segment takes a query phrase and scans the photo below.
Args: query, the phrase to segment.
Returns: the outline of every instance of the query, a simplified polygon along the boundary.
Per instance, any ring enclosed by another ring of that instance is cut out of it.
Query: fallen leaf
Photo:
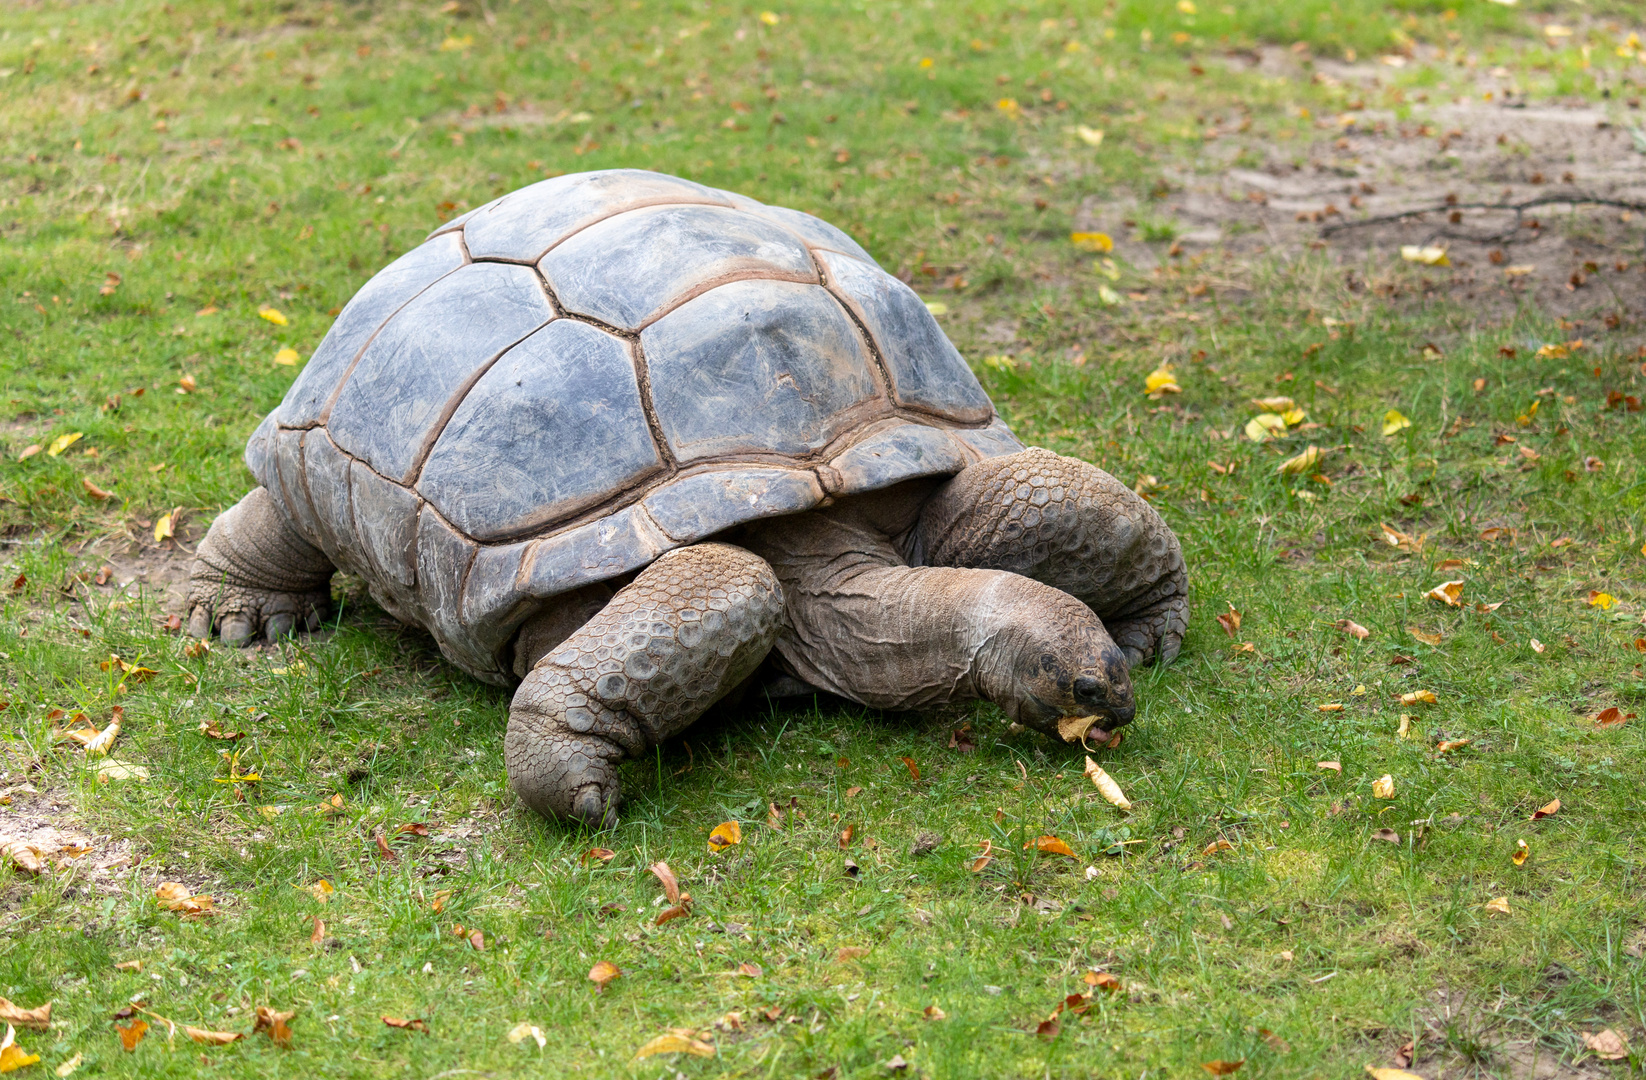
[[[89,478],[82,478],[82,485],[85,491],[93,497],[102,500],[110,499],[115,497],[113,493],[100,487]]]
[[[1070,236],[1070,241],[1076,248],[1088,251],[1105,253],[1112,252],[1114,246],[1112,238],[1107,234],[1100,232],[1072,232]],[[1102,132],[1097,132],[1098,142],[1102,140]]]
[[[1514,865],[1519,866],[1523,865],[1529,857],[1529,846],[1526,840],[1522,839],[1518,839],[1515,849],[1511,855],[1511,859]]]
[[[1328,452],[1315,445],[1309,445],[1304,451],[1284,461],[1278,465],[1276,470],[1277,474],[1294,475],[1305,473],[1315,469]]]
[[[52,1003],[48,1002],[34,1009],[24,1009],[0,996],[0,1021],[28,1029],[49,1030]]]
[[[161,882],[154,892],[161,907],[188,916],[201,916],[214,914],[213,897],[209,895],[195,895],[184,885],[178,882]]]
[[[1531,638],[1528,643],[1536,653],[1542,654],[1546,650],[1546,646],[1536,638]]]
[[[139,972],[142,970],[142,961],[139,959],[135,959],[116,963],[114,966],[115,970]]]
[[[1557,798],[1535,811],[1530,820],[1534,822],[1557,814],[1561,808],[1561,801]]]
[[[1377,1068],[1367,1065],[1364,1070],[1375,1080],[1424,1080],[1424,1078],[1416,1074],[1396,1068]]]
[[[617,966],[609,961],[602,960],[595,963],[588,973],[588,979],[601,988],[620,976],[622,972]]]
[[[1373,783],[1372,790],[1375,798],[1388,800],[1395,798],[1395,784],[1391,774],[1386,774]]]
[[[926,1019],[932,1021],[939,1021],[947,1018],[947,1014],[938,1006],[935,1003],[928,1006],[923,1010],[923,1014]]]
[[[1040,1022],[1037,1026],[1036,1033],[1038,1037],[1049,1039],[1055,1038],[1059,1034],[1061,1027],[1061,1017],[1055,1013],[1051,1017]]]
[[[1385,413],[1381,428],[1383,436],[1391,436],[1412,426],[1411,421],[1397,410],[1391,409]]]
[[[681,893],[676,876],[666,862],[660,861],[647,866],[648,871],[657,877],[664,890],[665,895],[670,903],[677,904],[681,902]]]
[[[77,431],[62,435],[52,441],[46,451],[49,456],[60,456],[65,450],[83,437],[83,433]]]
[[[1289,1054],[1291,1050],[1290,1044],[1284,1039],[1268,1029],[1259,1027],[1258,1033],[1269,1046],[1283,1054]]]
[[[1084,773],[1107,801],[1123,811],[1130,811],[1132,806],[1118,785],[1094,760],[1087,756],[1085,760]]]
[[[17,458],[19,462],[29,459],[42,451],[43,447],[38,444],[31,444],[23,449],[19,454]]]
[[[1365,640],[1370,634],[1369,630],[1349,619],[1345,618],[1334,624],[1337,629],[1360,640]]]
[[[1408,714],[1402,714],[1399,720],[1399,725],[1397,731],[1397,737],[1403,739],[1407,739],[1411,738],[1413,717]]]
[[[740,844],[742,839],[740,823],[734,819],[717,825],[711,832],[708,839],[708,847],[711,854],[716,854],[731,846]]]
[[[1401,839],[1399,834],[1396,830],[1389,828],[1379,828],[1372,833],[1372,839],[1395,844],[1399,844]]]
[[[740,976],[752,978],[761,978],[763,975],[763,970],[759,965],[749,962],[741,962],[736,970],[736,974]]]
[[[39,1055],[28,1053],[15,1043],[15,1031],[8,1025],[4,1038],[0,1040],[0,1073],[10,1072],[37,1063],[40,1059]]]
[[[1145,385],[1145,391],[1148,397],[1158,399],[1167,394],[1181,393],[1182,389],[1176,380],[1173,366],[1168,363],[1164,363],[1146,376]]]
[[[1235,846],[1232,842],[1224,838],[1219,838],[1206,846],[1202,852],[1202,856],[1209,856],[1223,851],[1234,850]]]
[[[275,308],[265,305],[258,310],[258,315],[267,321],[279,326],[284,326],[288,325],[288,319],[281,311]]]
[[[1588,605],[1605,610],[1610,610],[1616,602],[1615,597],[1607,593],[1599,591],[1591,591],[1588,596]]]
[[[209,1045],[228,1045],[244,1037],[244,1033],[212,1031],[183,1024],[183,1032],[194,1042]]]
[[[1415,245],[1403,245],[1400,250],[1402,259],[1409,262],[1415,262],[1423,265],[1447,267],[1451,265],[1445,248],[1434,245],[1421,246]]]
[[[1436,749],[1437,753],[1444,754],[1470,745],[1472,740],[1465,738],[1466,739],[1450,740],[1443,741],[1437,744]]]
[[[1426,540],[1426,533],[1415,536],[1399,531],[1386,524],[1381,524],[1380,529],[1383,540],[1390,546],[1402,550],[1414,553],[1420,552]]]
[[[430,1032],[426,1020],[419,1018],[406,1019],[385,1015],[381,1018],[385,1026],[398,1029],[421,1032],[426,1034]]]
[[[173,512],[166,512],[156,522],[153,531],[153,535],[156,545],[174,536],[173,520],[174,522]]]
[[[83,1053],[77,1052],[74,1056],[58,1065],[54,1070],[55,1075],[63,1080],[72,1075],[79,1067],[83,1060]]]
[[[234,742],[244,738],[246,733],[235,731],[223,731],[218,719],[213,718],[201,722],[198,728],[199,733],[211,739]],[[206,644],[202,641],[193,644]]]
[[[676,1029],[652,1039],[641,1047],[635,1054],[636,1059],[644,1058],[660,1054],[683,1053],[700,1057],[712,1057],[716,1054],[714,1046],[695,1037],[687,1029]]]
[[[851,798],[855,797],[863,791],[863,788],[859,786],[852,786],[847,789],[844,797]]]
[[[1342,774],[1342,767],[1340,762],[1336,761],[1322,761],[1317,763],[1317,769],[1328,770]]]
[[[966,864],[971,873],[981,873],[995,858],[992,854],[992,841],[985,839],[981,853]]]
[[[119,734],[121,730],[121,720],[118,713],[100,733],[86,742],[84,746],[85,754],[87,758],[105,756]]]
[[[1443,635],[1439,633],[1429,633],[1418,628],[1408,626],[1406,630],[1409,636],[1432,647],[1437,647],[1443,642]]]
[[[839,850],[846,850],[849,846],[854,835],[855,827],[851,824],[847,824],[843,830],[837,835],[837,846]]]
[[[198,387],[195,379],[192,374],[184,374],[178,381],[178,387],[177,392],[183,394],[190,394],[195,392]]]
[[[610,862],[617,854],[611,849],[597,847],[590,849],[581,856],[581,861],[585,863],[592,861],[598,861],[602,863]]]
[[[1032,847],[1042,853],[1061,855],[1071,858],[1077,858],[1068,844],[1056,836],[1048,835],[1043,835],[1025,844],[1023,848],[1027,849]]]
[[[1262,442],[1285,434],[1287,427],[1284,415],[1273,413],[1261,413],[1248,421],[1244,428],[1244,432],[1248,439],[1255,442]]]
[[[871,948],[860,946],[844,946],[837,949],[835,963],[843,963],[869,955]]]
[[[526,1022],[519,1023],[507,1033],[506,1037],[511,1044],[519,1044],[529,1038],[536,1042],[540,1049],[546,1047],[546,1036],[539,1027]]]
[[[1399,701],[1400,705],[1429,704],[1437,704],[1438,699],[1434,692],[1427,690],[1421,690],[1400,694]]]
[[[133,1052],[138,1044],[144,1038],[149,1027],[146,1021],[138,1019],[132,1021],[128,1027],[121,1027],[116,1025],[115,1029],[119,1036],[123,1048],[128,1052]]]
[[[915,761],[911,757],[906,756],[899,758],[906,767],[910,775],[912,780],[917,781],[920,779],[920,771]]]
[[[1219,1076],[1231,1074],[1239,1070],[1245,1064],[1245,1058],[1233,1061],[1217,1060],[1201,1063],[1201,1068],[1215,1076]]]
[[[0,845],[0,854],[18,872],[30,874],[41,874],[45,869],[45,862],[39,849],[20,840],[12,840]]]
[[[1629,1056],[1625,1038],[1615,1030],[1607,1028],[1597,1033],[1582,1032],[1581,1036],[1585,1046],[1598,1057],[1607,1060],[1621,1060]]]
[[[1443,583],[1431,589],[1424,594],[1425,598],[1437,601],[1449,606],[1456,607],[1461,605],[1460,597],[1465,583],[1463,580],[1450,580]]]
[[[1344,707],[1341,703],[1325,703],[1317,706],[1317,710],[1323,712],[1338,712],[1343,711]]]
[[[1637,715],[1632,713],[1624,714],[1615,706],[1606,708],[1593,717],[1597,725],[1602,728],[1610,728],[1621,727]]]
[[[1229,638],[1234,639],[1238,634],[1242,621],[1242,613],[1235,609],[1231,602],[1225,601],[1229,611],[1216,616],[1217,621]]]
[[[1495,898],[1485,904],[1483,909],[1496,913],[1507,915],[1511,913],[1508,898],[1505,896]]]
[[[294,349],[289,347],[285,347],[278,350],[274,358],[274,363],[283,366],[293,366],[297,365],[300,359],[300,354]]]

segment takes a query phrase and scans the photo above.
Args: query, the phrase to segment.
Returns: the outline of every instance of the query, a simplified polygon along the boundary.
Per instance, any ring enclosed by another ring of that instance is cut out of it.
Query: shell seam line
[[[746,281],[780,281],[792,283],[822,285],[818,272],[806,277],[802,272],[772,271],[766,268],[745,273],[734,272],[711,279],[706,283],[700,283],[676,297],[662,308],[645,317],[636,333],[641,333],[692,301],[723,286]],[[808,259],[813,257],[807,248]]]
[[[427,283],[380,322],[353,357],[320,411],[319,424],[324,425],[328,423],[331,412],[337,400],[347,385],[364,353],[375,341],[385,327],[411,303],[436,284],[474,262],[470,256],[465,241],[459,229],[458,240],[463,260],[459,266]]]
[[[895,390],[895,384],[878,342],[852,304],[842,296],[823,269],[823,288],[846,315],[867,347],[876,377],[885,399],[895,407],[901,404]]]

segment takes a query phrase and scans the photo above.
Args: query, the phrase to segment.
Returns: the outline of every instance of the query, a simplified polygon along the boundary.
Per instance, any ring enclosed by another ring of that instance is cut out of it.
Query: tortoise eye
[[[1053,670],[1056,662],[1054,657],[1050,653],[1044,654],[1040,657],[1040,666],[1043,671],[1048,672]]]

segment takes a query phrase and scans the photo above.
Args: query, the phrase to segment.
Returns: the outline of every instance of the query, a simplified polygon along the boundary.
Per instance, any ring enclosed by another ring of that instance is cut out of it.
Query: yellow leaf
[[[440,51],[455,51],[472,47],[474,39],[472,35],[463,35],[462,37],[448,36],[441,42]]]
[[[1431,589],[1424,594],[1426,598],[1440,602],[1448,606],[1456,607],[1460,606],[1460,597],[1465,582],[1461,580],[1451,580],[1443,583]]]
[[[1015,98],[1007,97],[999,99],[996,103],[997,110],[1004,114],[1016,118],[1021,112],[1021,107]]]
[[[1317,706],[1317,711],[1326,712],[1339,712],[1343,711],[1344,707],[1341,703],[1326,703]]]
[[[57,1066],[54,1071],[55,1075],[63,1080],[72,1075],[79,1067],[83,1060],[83,1054],[77,1052],[74,1056]]]
[[[1402,694],[1399,699],[1400,705],[1429,704],[1437,704],[1438,700],[1433,691],[1427,690],[1419,690]]]
[[[1058,722],[1058,730],[1060,738],[1067,743],[1083,742],[1088,733],[1096,722],[1096,718],[1089,715],[1081,716],[1064,716]]]
[[[1010,355],[992,354],[984,357],[983,361],[985,365],[996,370],[1011,371],[1017,367],[1017,361]]]
[[[1364,1067],[1367,1073],[1375,1080],[1425,1080],[1420,1075],[1394,1068],[1375,1068],[1368,1065]]]
[[[13,1042],[14,1036],[12,1030],[8,1027],[3,1048],[0,1048],[0,1073],[10,1072],[37,1063],[40,1059],[38,1054],[29,1054]]]
[[[1131,804],[1115,781],[1088,755],[1085,759],[1084,774],[1090,778],[1093,783],[1106,800],[1123,811],[1130,811]]]
[[[1310,445],[1301,453],[1282,462],[1277,468],[1277,474],[1301,474],[1315,469],[1318,464],[1328,452],[1315,445]]]
[[[1390,409],[1385,414],[1382,425],[1382,435],[1390,436],[1404,429],[1411,427],[1411,421],[1395,409]]]
[[[740,823],[733,820],[722,823],[714,828],[711,832],[708,839],[708,846],[711,853],[718,853],[730,846],[740,844],[742,839]]]
[[[1409,739],[1411,736],[1411,726],[1414,718],[1408,714],[1403,714],[1400,718],[1396,736],[1402,739]]]
[[[183,1025],[184,1033],[193,1041],[208,1045],[227,1045],[243,1037],[243,1033],[214,1031]]]
[[[947,313],[949,309],[946,303],[939,301],[925,301],[924,305],[932,316],[939,316]]]
[[[1071,858],[1077,858],[1068,844],[1056,836],[1048,835],[1043,835],[1025,844],[1025,849],[1033,848],[1043,853],[1062,855]]]
[[[1145,391],[1151,397],[1157,398],[1170,393],[1181,393],[1181,388],[1176,381],[1173,366],[1168,363],[1164,363],[1147,376],[1145,382]]]
[[[1506,915],[1511,913],[1508,898],[1505,896],[1495,898],[1484,905],[1485,910]]]
[[[153,532],[154,539],[157,544],[174,536],[173,522],[174,522],[173,512],[166,512],[156,522]]]
[[[686,1034],[671,1032],[655,1038],[648,1042],[636,1052],[636,1059],[648,1057],[659,1054],[682,1053],[700,1057],[714,1057],[716,1047]]]
[[[1602,591],[1590,591],[1588,599],[1588,605],[1609,611],[1615,603],[1615,598],[1611,595]]]
[[[1112,238],[1108,234],[1100,232],[1071,232],[1070,241],[1076,248],[1089,251],[1107,253],[1112,251],[1114,246]],[[1097,133],[1100,141],[1102,133]]]
[[[1085,125],[1077,125],[1076,132],[1079,138],[1088,145],[1095,148],[1101,146],[1105,134],[1103,130],[1091,128]]]
[[[621,970],[614,964],[606,960],[602,960],[595,963],[590,970],[587,977],[599,987],[603,987],[622,974]]]
[[[1275,413],[1261,413],[1246,424],[1244,430],[1249,440],[1256,442],[1261,442],[1285,433],[1287,425],[1283,416]]]
[[[1554,38],[1563,38],[1572,36],[1573,32],[1570,28],[1556,24],[1549,24],[1544,27],[1544,32],[1547,37]]]
[[[1202,856],[1209,856],[1224,851],[1235,849],[1235,845],[1230,841],[1223,838],[1219,838],[1206,846],[1202,852]]]
[[[773,12],[769,11],[762,11],[759,16],[760,21],[767,26],[777,26],[780,20],[780,16]]]
[[[88,758],[106,755],[121,731],[121,721],[116,717],[97,735],[85,743],[84,751]]]
[[[1395,798],[1395,783],[1391,774],[1386,774],[1373,783],[1373,796],[1379,799],[1389,800]]]
[[[1099,300],[1106,306],[1115,306],[1122,303],[1122,298],[1117,292],[1105,284],[1099,284],[1098,291]]]
[[[1446,248],[1433,245],[1425,246],[1405,245],[1401,247],[1402,260],[1433,266],[1450,266]]]
[[[1177,6],[1177,10],[1184,14],[1192,15],[1196,14],[1197,10],[1195,3],[1191,0],[1178,0]]]
[[[546,1046],[546,1037],[540,1028],[527,1022],[518,1024],[508,1032],[506,1037],[511,1044],[519,1044],[529,1038],[536,1042],[540,1050]]]
[[[1273,396],[1261,398],[1251,399],[1251,404],[1263,411],[1282,415],[1296,408],[1296,403],[1292,398],[1284,396]]]
[[[1529,845],[1523,838],[1517,840],[1517,844],[1515,849],[1511,856],[1511,859],[1514,865],[1519,866],[1523,865],[1529,857]]]
[[[288,325],[288,318],[279,310],[269,306],[262,306],[258,312],[259,316],[269,322],[279,326],[284,326]]]
[[[1307,415],[1304,409],[1294,407],[1281,413],[1282,419],[1288,427],[1295,426],[1303,422]]]
[[[1407,627],[1407,633],[1415,639],[1434,647],[1438,647],[1443,642],[1443,635],[1438,633],[1430,633],[1415,627]]]
[[[1468,739],[1460,739],[1458,740],[1446,740],[1439,743],[1436,747],[1437,753],[1444,754],[1470,745],[1472,740]]]
[[[70,446],[82,438],[84,433],[76,431],[62,435],[53,440],[46,452],[50,456],[59,456]]]
[[[294,366],[298,364],[300,358],[297,351],[289,347],[279,349],[274,358],[274,364],[285,366]]]

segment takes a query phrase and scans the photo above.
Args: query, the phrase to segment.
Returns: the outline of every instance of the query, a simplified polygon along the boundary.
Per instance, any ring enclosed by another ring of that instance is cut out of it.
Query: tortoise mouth
[[[1058,722],[1057,728],[1059,736],[1067,743],[1084,743],[1088,741],[1099,743],[1108,743],[1114,736],[1116,732],[1102,725],[1106,722],[1112,722],[1106,717],[1086,714],[1063,716]]]

